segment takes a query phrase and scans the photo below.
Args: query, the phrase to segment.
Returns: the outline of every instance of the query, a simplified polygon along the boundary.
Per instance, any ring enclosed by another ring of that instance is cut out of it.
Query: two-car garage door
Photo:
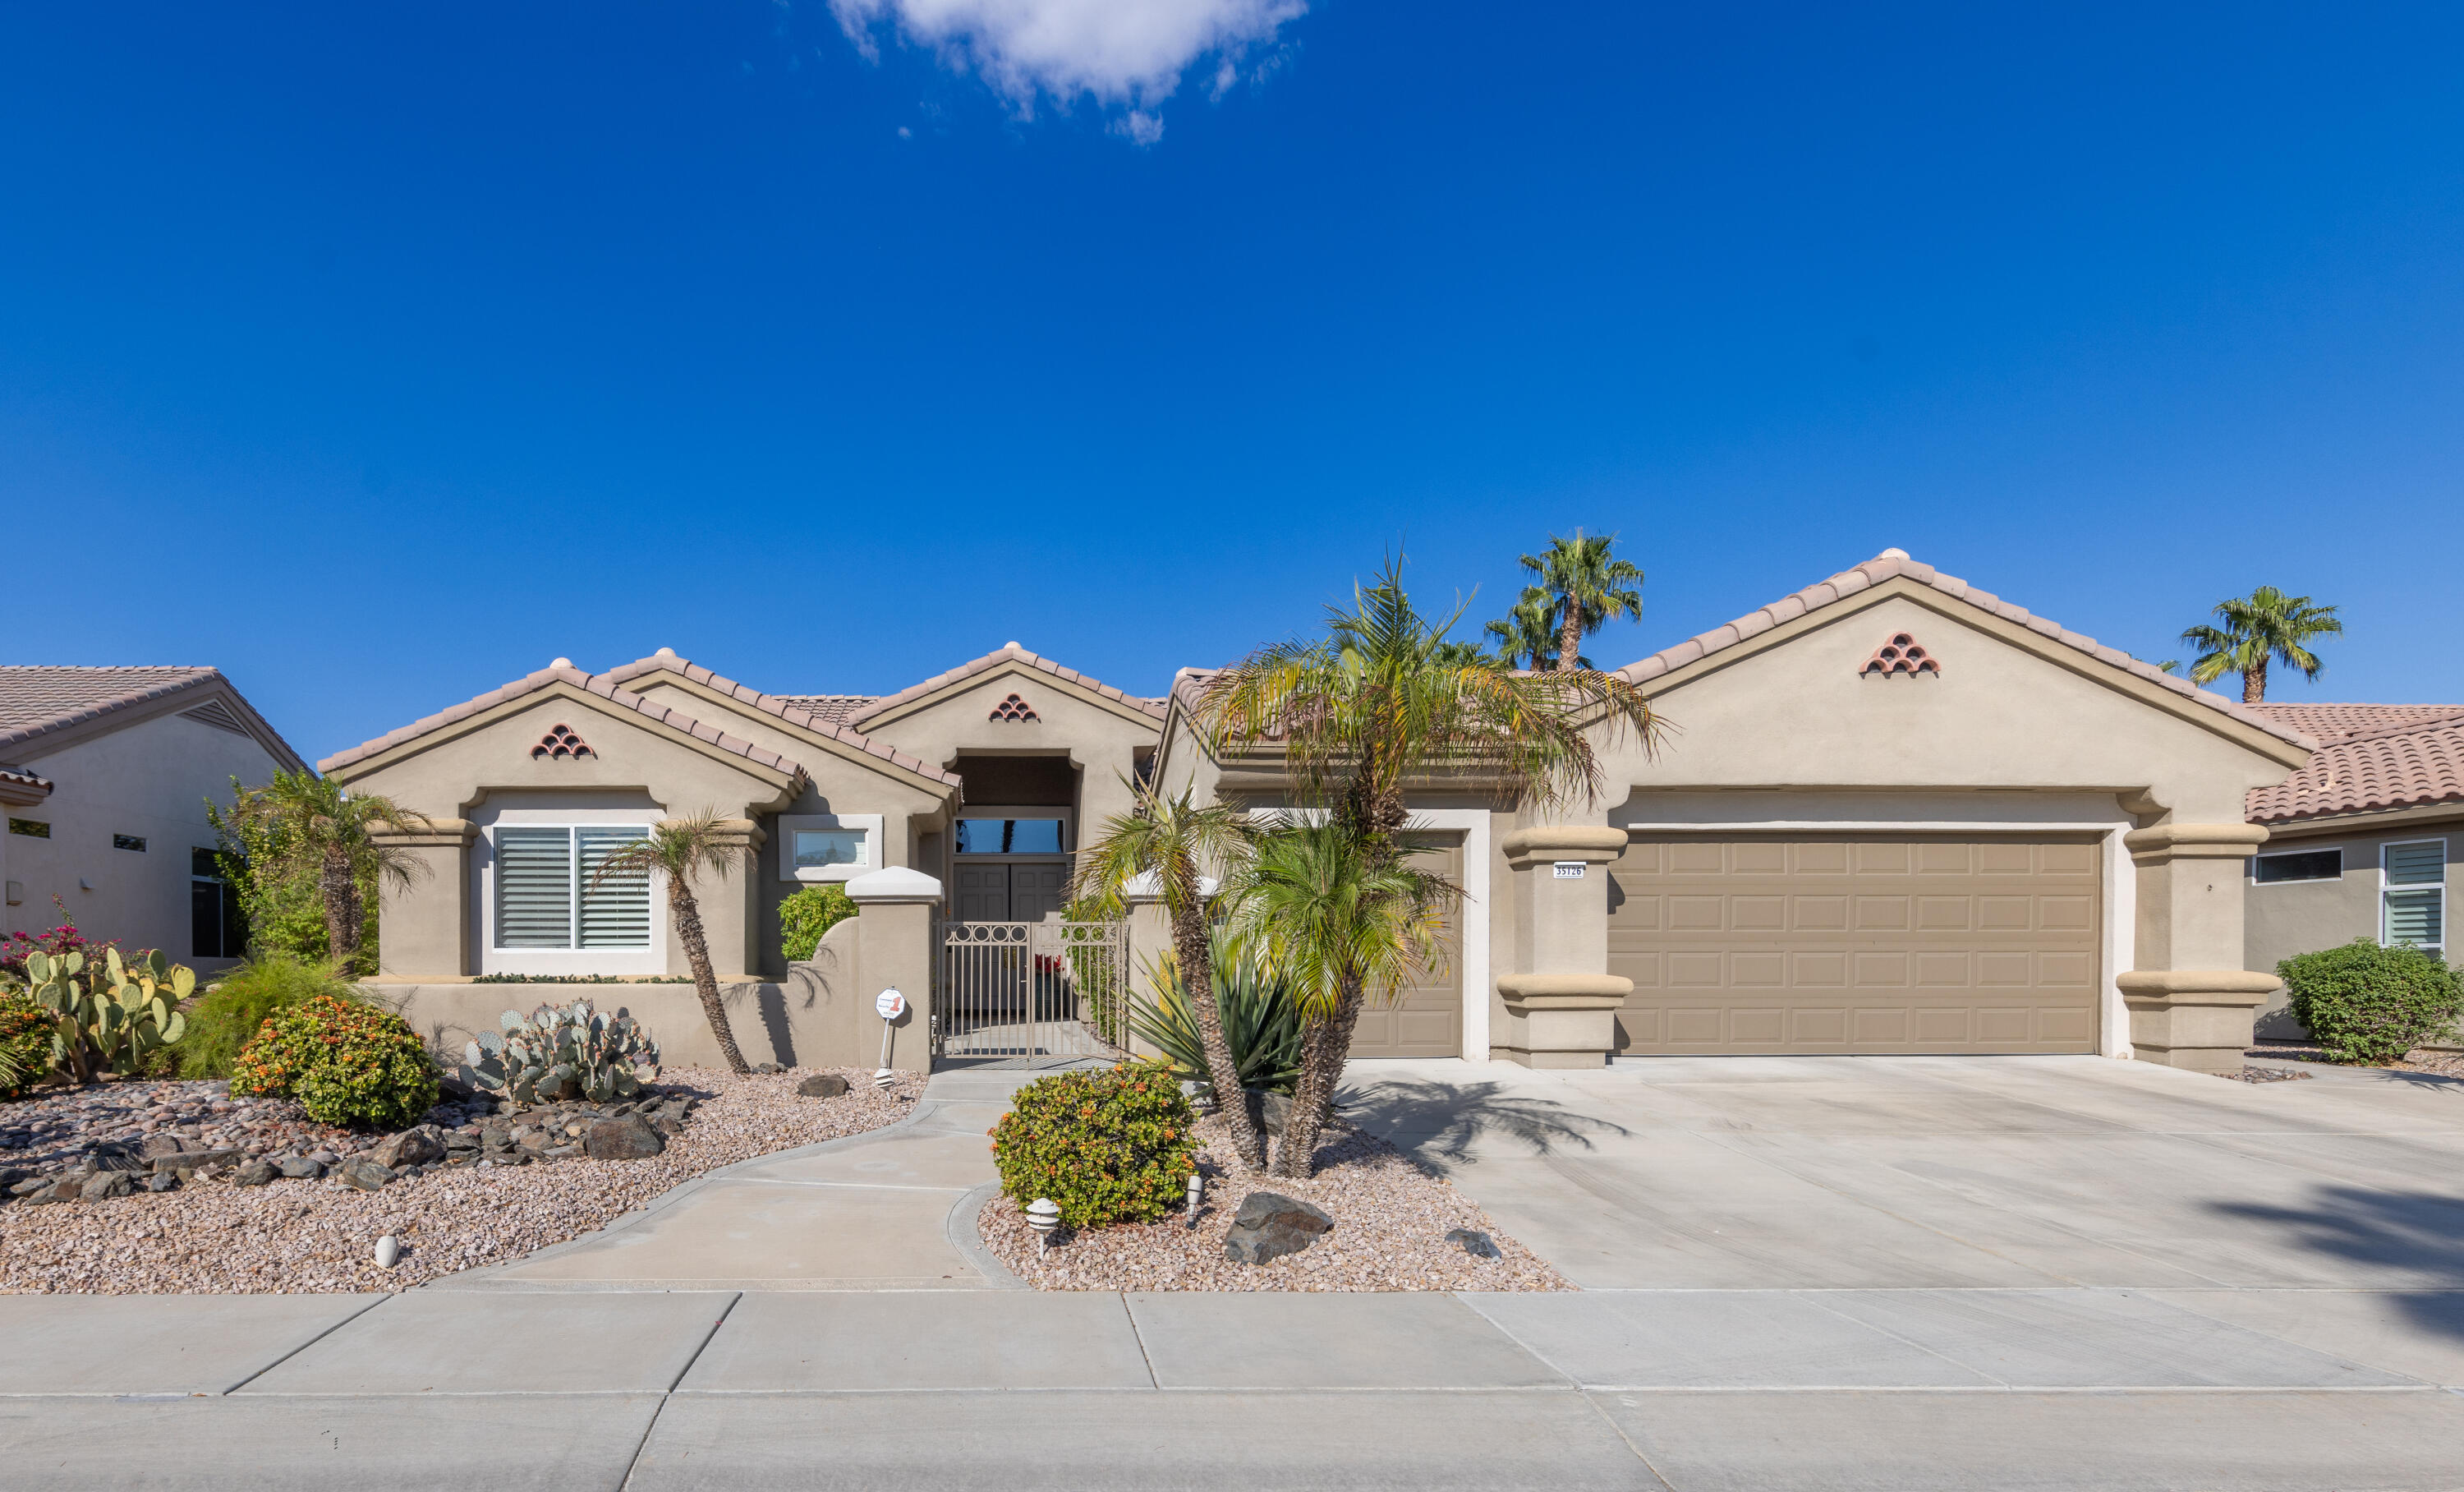
[[[1636,985],[1619,1017],[1619,1051],[1637,1054],[1885,1054],[2089,1053],[2097,1051],[2101,887],[2098,843],[2090,837],[1840,834],[1829,835],[1639,835],[1611,869],[1609,969]]]

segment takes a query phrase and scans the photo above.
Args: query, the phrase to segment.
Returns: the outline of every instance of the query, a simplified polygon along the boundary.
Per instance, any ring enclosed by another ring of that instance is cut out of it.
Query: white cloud
[[[1271,43],[1281,26],[1306,12],[1306,0],[829,0],[841,27],[867,56],[876,56],[873,29],[888,23],[916,45],[933,48],[951,65],[973,70],[1023,113],[1045,97],[1066,105],[1087,96],[1116,113],[1111,128],[1141,145],[1152,145],[1163,132],[1156,106],[1176,90],[1185,71],[1202,58],[1214,58],[1213,91],[1218,98],[1239,75],[1241,59],[1253,49]]]

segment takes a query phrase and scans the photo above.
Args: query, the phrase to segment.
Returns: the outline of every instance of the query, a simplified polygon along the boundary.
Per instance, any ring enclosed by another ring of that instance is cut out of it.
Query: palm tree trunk
[[[1244,1166],[1263,1170],[1266,1159],[1261,1131],[1250,1116],[1238,1069],[1221,1026],[1220,1010],[1215,999],[1211,954],[1202,906],[1193,894],[1174,915],[1176,953],[1184,990],[1199,1030],[1210,1081],[1218,1106],[1231,1131],[1234,1145]]]
[[[2263,702],[2265,694],[2269,662],[2263,657],[2253,666],[2243,670],[2243,691],[2242,703],[2253,704]]]
[[[1558,649],[1554,669],[1559,672],[1573,671],[1579,657],[1581,638],[1581,611],[1571,594],[1562,599],[1564,615],[1559,627]]]
[[[709,957],[706,935],[693,894],[681,877],[671,877],[669,888],[672,919],[678,938],[685,950],[701,1005],[722,1055],[734,1074],[743,1076],[751,1072],[733,1035]]]
[[[319,892],[329,941],[328,955],[346,975],[355,971],[363,917],[358,885],[348,857],[339,845],[328,845],[319,857]]]
[[[1305,1030],[1300,1077],[1274,1159],[1273,1174],[1295,1179],[1309,1178],[1318,1139],[1331,1112],[1363,999],[1363,991],[1356,980],[1346,978],[1336,1011]]]

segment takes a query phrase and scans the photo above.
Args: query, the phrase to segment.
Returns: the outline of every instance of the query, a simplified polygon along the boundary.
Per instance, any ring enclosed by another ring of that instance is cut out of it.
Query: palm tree
[[[2336,606],[2313,607],[2310,596],[2288,596],[2272,587],[2261,586],[2248,597],[2221,601],[2213,611],[2224,626],[2197,625],[2182,634],[2182,641],[2203,650],[2189,670],[2192,681],[2205,684],[2231,671],[2242,675],[2244,704],[2263,702],[2270,662],[2280,661],[2314,680],[2323,669],[2321,661],[2302,645],[2312,638],[2343,633]]]
[[[1632,563],[1611,557],[1615,535],[1587,537],[1578,529],[1571,540],[1551,536],[1551,547],[1540,556],[1522,555],[1521,566],[1539,579],[1535,590],[1547,594],[1554,610],[1557,634],[1555,668],[1561,672],[1579,668],[1580,639],[1619,615],[1639,618],[1643,572]]]
[[[314,876],[329,942],[326,954],[340,971],[352,972],[358,960],[367,911],[363,899],[363,883],[374,889],[387,883],[407,888],[429,867],[404,848],[377,838],[379,829],[424,830],[431,827],[428,816],[404,809],[384,795],[348,793],[339,782],[303,769],[278,772],[265,787],[239,791],[230,817],[232,824],[265,829],[263,840],[284,863],[276,867],[277,874]]]
[[[1558,651],[1560,638],[1555,621],[1555,606],[1549,592],[1538,586],[1528,586],[1507,617],[1486,623],[1485,635],[1495,639],[1507,667],[1538,670],[1548,667],[1551,656]],[[1575,667],[1588,670],[1595,666],[1590,658],[1577,655]]]
[[[1368,997],[1395,998],[1419,975],[1442,972],[1444,915],[1461,892],[1441,876],[1405,866],[1397,854],[1360,837],[1331,818],[1278,830],[1261,840],[1256,854],[1227,891],[1233,944],[1294,993],[1305,1021],[1298,1080],[1274,1160],[1274,1174],[1307,1179],[1359,1014]]]
[[[1632,733],[1647,752],[1656,747],[1661,724],[1640,689],[1617,674],[1577,669],[1527,673],[1452,663],[1441,650],[1460,613],[1434,622],[1417,612],[1401,584],[1398,562],[1391,561],[1376,584],[1356,590],[1351,611],[1330,607],[1326,637],[1272,645],[1208,678],[1193,711],[1193,724],[1213,753],[1280,748],[1285,776],[1296,800],[1325,811],[1337,830],[1359,842],[1363,855],[1388,868],[1399,866],[1409,817],[1405,787],[1440,778],[1486,791],[1503,807],[1548,808],[1575,798],[1595,801],[1604,784],[1598,750]],[[1316,1052],[1321,1080],[1309,1088],[1318,1108],[1296,1118],[1307,1135],[1323,1124],[1350,1043],[1349,1023],[1326,1033]]]
[[[1221,876],[1246,861],[1253,835],[1240,807],[1226,803],[1196,806],[1189,789],[1168,797],[1143,782],[1135,786],[1132,811],[1107,820],[1097,841],[1084,852],[1074,879],[1073,898],[1094,900],[1106,917],[1117,916],[1129,881],[1151,876],[1171,923],[1176,959],[1184,990],[1197,991],[1187,1002],[1199,1027],[1210,1083],[1244,1163],[1256,1169],[1265,1166],[1264,1142],[1247,1110],[1238,1068],[1214,1000],[1208,903]]]
[[[647,835],[608,854],[595,869],[591,884],[595,887],[614,877],[659,873],[666,880],[670,909],[676,936],[685,950],[700,1004],[722,1055],[734,1075],[744,1076],[751,1071],[737,1043],[719,993],[692,881],[704,870],[722,880],[730,873],[741,845],[737,833],[711,809],[690,818],[665,820],[653,826]]]

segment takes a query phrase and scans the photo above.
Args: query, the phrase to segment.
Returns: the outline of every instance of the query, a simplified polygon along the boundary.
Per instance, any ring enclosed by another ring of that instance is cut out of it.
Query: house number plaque
[[[1584,879],[1586,872],[1586,861],[1555,861],[1552,865],[1554,879],[1566,880],[1574,879]]]

